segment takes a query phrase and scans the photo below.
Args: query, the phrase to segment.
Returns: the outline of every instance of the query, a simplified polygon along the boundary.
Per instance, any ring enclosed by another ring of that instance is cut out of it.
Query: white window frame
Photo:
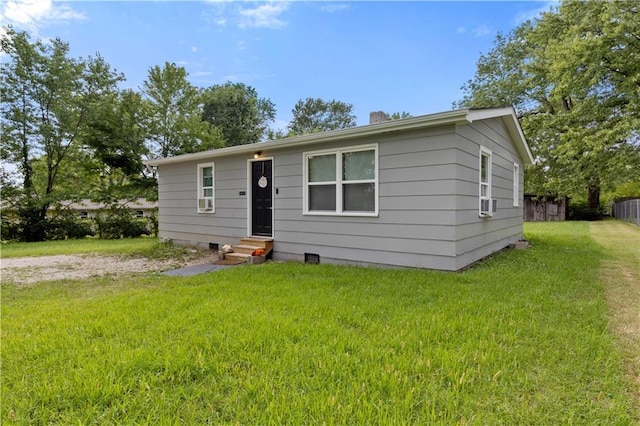
[[[518,163],[514,163],[513,166],[513,207],[520,207],[520,194],[519,190],[520,184],[520,166]]]
[[[196,207],[198,213],[204,213],[208,214],[215,213],[215,167],[213,162],[208,163],[202,163],[197,165],[197,188]],[[203,170],[210,167],[211,168],[212,174],[212,186],[203,187]],[[204,197],[204,189],[212,189],[212,197]]]
[[[479,153],[479,169],[478,173],[479,191],[478,195],[479,197],[479,217],[489,217],[493,216],[492,184],[492,157],[493,155],[491,150],[481,145]],[[483,158],[487,158],[487,168],[486,172],[487,177],[486,181],[483,181],[482,176],[482,166]],[[483,208],[483,203],[485,204],[486,208]]]
[[[378,144],[363,145],[308,152],[303,153],[303,176],[304,180],[303,197],[303,215],[309,215],[338,216],[354,216],[377,217],[379,210],[379,167]],[[317,183],[324,185],[336,185],[336,211],[323,211],[309,210],[309,187],[315,184],[308,181],[308,162],[310,157],[324,155],[336,155],[336,181]],[[370,179],[351,181],[344,181],[342,168],[343,164],[342,154],[358,151],[374,151],[375,166],[374,169],[374,179]],[[343,211],[343,184],[351,184],[366,183],[374,183],[374,211]]]

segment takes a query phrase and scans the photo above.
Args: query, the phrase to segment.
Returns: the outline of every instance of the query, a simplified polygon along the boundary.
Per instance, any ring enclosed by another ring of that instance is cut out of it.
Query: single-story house
[[[111,214],[111,205],[100,202],[95,202],[88,199],[84,199],[79,201],[61,201],[61,207],[65,210],[69,210],[76,211],[79,218],[94,218],[103,215],[107,215]],[[118,208],[130,211],[133,216],[140,218],[150,217],[158,212],[158,203],[142,199],[135,200],[118,200],[116,204]],[[53,211],[56,209],[52,207]]]
[[[91,201],[90,199],[83,199],[78,201],[66,200],[60,201],[58,205],[50,205],[48,212],[48,216],[53,217],[61,211],[71,211],[77,213],[78,218],[83,219],[95,218],[99,216],[109,216],[112,212],[112,206],[104,203]],[[118,209],[126,209],[134,216],[138,218],[145,218],[157,215],[158,209],[158,203],[154,201],[150,201],[140,198],[135,200],[119,200],[115,203]],[[14,205],[17,201],[15,200],[0,200],[0,212],[10,212],[14,214],[16,209]]]
[[[250,145],[244,145],[147,161],[147,166],[156,168],[159,186],[159,236],[176,242],[213,248],[228,244],[238,244],[243,237],[252,236],[272,241],[274,259],[317,262],[459,270],[523,238],[523,167],[534,160],[512,107],[484,109],[461,109],[321,133],[310,134]]]

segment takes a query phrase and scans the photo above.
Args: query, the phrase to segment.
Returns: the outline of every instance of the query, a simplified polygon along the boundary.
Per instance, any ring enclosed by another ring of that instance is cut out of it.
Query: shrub
[[[57,216],[46,221],[46,239],[49,240],[76,239],[84,238],[87,236],[93,236],[93,232],[90,221],[77,217],[76,212],[68,211]]]
[[[22,228],[19,221],[7,217],[3,215],[0,218],[0,241],[20,241],[22,233]]]
[[[157,214],[153,213],[147,219],[148,223],[147,225],[149,233],[149,235],[153,236],[157,236],[158,235],[159,225],[158,218]]]
[[[37,220],[36,216],[28,216],[12,219],[6,217],[2,217],[1,230],[0,229],[2,241],[26,241],[51,240],[78,239],[93,235],[91,222],[77,217],[74,212],[66,212],[54,217]],[[42,238],[35,238],[40,235]]]
[[[568,220],[580,220],[593,221],[602,220],[606,216],[604,208],[601,205],[597,208],[591,208],[586,201],[572,201],[569,205]]]
[[[120,209],[114,209],[109,216],[96,218],[96,223],[100,238],[110,239],[131,238],[149,234],[147,227],[147,220],[135,218],[128,210]]]

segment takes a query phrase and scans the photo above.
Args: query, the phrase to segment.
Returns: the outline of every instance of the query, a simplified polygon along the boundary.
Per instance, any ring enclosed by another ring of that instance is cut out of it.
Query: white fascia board
[[[486,119],[501,117],[503,120],[508,130],[525,165],[529,165],[534,163],[533,157],[513,107],[509,106],[509,107],[478,109],[471,109],[469,112],[469,118],[470,122]]]
[[[451,111],[377,123],[327,132],[302,135],[278,140],[237,146],[150,160],[144,162],[144,164],[151,167],[168,164],[224,157],[239,154],[250,154],[261,151],[316,144],[384,134],[388,133],[432,127],[440,125],[470,123],[468,117],[470,109],[460,109]]]

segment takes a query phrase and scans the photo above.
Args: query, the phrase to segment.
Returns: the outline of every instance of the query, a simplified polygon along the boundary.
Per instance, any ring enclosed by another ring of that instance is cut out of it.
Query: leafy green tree
[[[395,120],[407,118],[410,118],[411,116],[408,112],[404,111],[402,112],[395,112],[391,114],[387,113],[387,119],[390,120]]]
[[[255,89],[242,83],[234,83],[228,82],[223,85],[216,85],[205,90],[202,118],[221,130],[226,146],[233,146],[260,142],[268,135],[269,123],[274,121],[276,112],[275,106],[269,99],[259,98]]]
[[[293,118],[288,126],[289,133],[293,135],[297,135],[327,131],[352,127],[356,126],[356,116],[352,114],[353,109],[353,105],[334,100],[328,102],[318,98],[307,98],[297,102],[292,110]]]
[[[8,169],[6,165],[0,164],[0,200],[6,200],[14,198],[20,194],[20,189],[16,181],[16,173]]]
[[[220,130],[212,126],[207,122],[202,120],[202,97],[200,91],[187,80],[188,75],[185,69],[167,61],[163,67],[155,66],[149,69],[148,78],[143,82],[142,93],[148,102],[148,112],[147,131],[150,143],[149,150],[154,157],[164,157],[213,149],[222,146],[222,136]]]
[[[81,143],[78,148],[70,152],[58,171],[57,198],[68,201],[86,198],[106,203],[118,200],[143,198],[154,199],[157,193],[154,179],[146,177],[142,159],[147,155],[144,104],[140,95],[130,90],[105,94],[86,111],[86,124],[78,138]],[[35,188],[41,188],[46,180],[46,162],[42,157],[32,162]]]
[[[87,110],[104,95],[113,92],[123,76],[114,72],[101,56],[91,57],[86,60],[69,58],[69,45],[57,38],[45,44],[39,40],[31,44],[27,32],[17,32],[9,26],[0,40],[2,51],[9,58],[0,65],[0,97],[2,101],[0,120],[2,127],[0,159],[17,167],[22,177],[22,192],[18,205],[25,232],[23,238],[28,241],[43,240],[46,235],[46,215],[49,205],[59,198],[55,192],[60,170],[69,156],[79,148],[79,137],[86,123]],[[35,186],[33,164],[37,158],[44,162],[43,184],[41,188]]]
[[[527,170],[526,190],[534,192],[553,193],[587,198],[590,208],[599,207],[601,190],[610,190],[625,182],[640,179],[639,111],[637,107],[640,90],[637,60],[640,54],[640,33],[637,22],[638,7],[630,2],[566,1],[555,10],[544,14],[538,19],[523,24],[506,36],[498,35],[493,50],[479,58],[475,77],[464,86],[465,96],[458,106],[485,107],[510,104],[516,107],[523,129],[537,162]]]
[[[143,169],[142,158],[148,155],[148,149],[145,145],[147,134],[145,127],[145,113],[143,100],[139,94],[130,90],[126,90],[106,96],[89,111],[88,124],[82,140],[93,152],[94,156],[101,160],[107,167],[120,169],[129,174],[139,173]]]
[[[288,132],[284,129],[267,129],[266,134],[266,139],[269,140],[276,140],[286,138],[293,135]]]
[[[82,139],[90,155],[75,169],[88,171],[90,176],[84,181],[90,185],[86,197],[107,203],[121,199],[147,198],[152,199],[156,197],[156,180],[146,174],[142,159],[149,156],[149,150],[146,143],[148,137],[145,122],[147,115],[147,107],[140,94],[130,90],[123,91],[106,96],[89,111],[88,123]]]

